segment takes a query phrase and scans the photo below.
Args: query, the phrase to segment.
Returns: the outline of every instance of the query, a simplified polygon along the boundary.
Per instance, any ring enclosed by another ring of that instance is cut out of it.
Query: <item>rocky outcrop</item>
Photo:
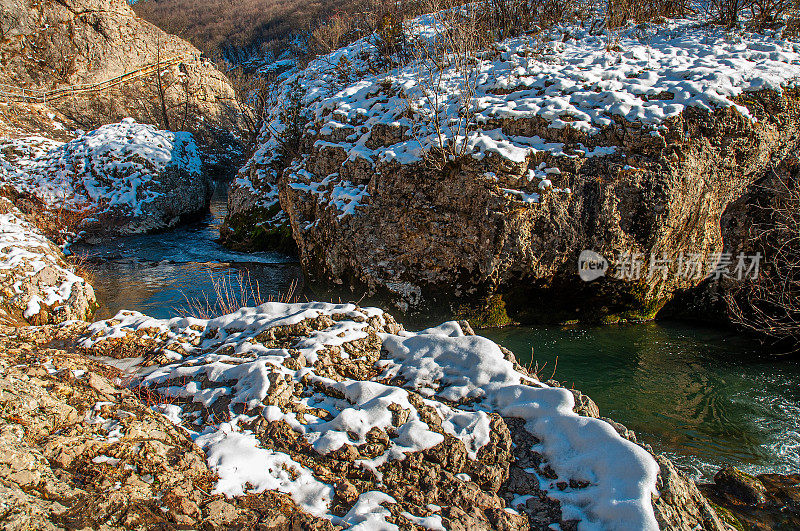
[[[792,529],[800,527],[800,474],[785,475],[777,474],[762,474],[752,476],[732,467],[727,467],[720,470],[714,477],[713,483],[699,485],[701,491],[717,508],[718,514],[737,529],[765,530],[780,529]]]
[[[727,529],[694,486],[664,458],[653,459],[623,426],[600,419],[596,404],[580,393],[540,383],[515,362],[513,355],[454,322],[418,333],[404,332],[391,316],[378,310],[345,305],[269,303],[210,320],[184,319],[156,320],[134,312],[122,312],[113,319],[89,326],[79,342],[87,354],[121,365],[138,364],[146,375],[133,381],[139,395],[193,434],[219,480],[205,492],[230,495],[233,502],[276,491],[286,494],[301,510],[341,526],[463,529],[546,529],[557,523],[564,529],[575,529],[579,521],[610,527],[681,529]],[[104,453],[117,458],[116,447],[125,444],[125,435]]]
[[[56,226],[54,232],[62,237],[80,232],[83,236],[148,233],[173,227],[181,221],[206,211],[215,184],[203,165],[198,148],[191,134],[162,131],[127,118],[120,123],[107,125],[63,144],[36,137],[0,141],[0,180],[6,187],[6,193],[15,196],[17,204]]]
[[[39,324],[58,323],[68,320],[81,320],[90,318],[97,307],[93,289],[87,281],[76,274],[75,269],[66,263],[62,251],[43,235],[8,199],[0,197],[0,320],[5,324]]]
[[[54,127],[49,122],[56,121],[59,128],[88,130],[129,117],[170,130],[193,132],[204,149],[207,163],[219,173],[228,173],[242,155],[241,148],[242,109],[227,78],[220,72],[191,45],[138,18],[125,0],[60,1],[3,0],[0,39],[0,83],[17,89],[3,88],[0,100],[10,100],[0,119],[24,133],[38,132],[37,121],[47,137]],[[38,114],[39,120],[24,120],[28,114]],[[101,90],[93,90],[98,83],[107,83]],[[17,96],[26,90],[27,98],[23,101]]]
[[[666,58],[680,47],[688,58],[702,48],[700,37],[724,47],[721,36],[686,26],[678,39],[648,32],[649,67],[640,62],[638,36],[625,37],[609,86],[599,73],[576,74],[569,65],[579,63],[586,73],[608,57],[605,48],[576,30],[550,43],[553,62],[530,57],[524,39],[502,43],[480,58],[474,120],[465,139],[456,138],[452,123],[461,112],[458,88],[442,88],[440,109],[418,94],[428,88],[414,65],[374,77],[368,40],[330,55],[286,83],[269,131],[264,130],[263,145],[231,188],[230,234],[248,242],[257,236],[247,229],[259,224],[278,234],[289,225],[305,269],[312,277],[386,293],[403,307],[429,301],[463,302],[470,316],[495,314],[494,325],[503,321],[636,320],[652,318],[676,292],[696,286],[714,270],[723,245],[720,222],[724,210],[772,166],[797,149],[800,132],[800,94],[795,90],[759,90],[739,84],[731,70],[729,91],[710,94],[707,85],[682,85],[679,76],[704,76],[702,67],[688,64],[678,73]],[[577,271],[582,250],[592,250],[609,262],[603,278],[584,283]],[[732,50],[730,58],[755,79],[795,67],[749,62]],[[441,149],[432,131],[437,120],[450,146],[461,141],[467,147]],[[771,45],[753,37],[753,48]],[[248,194],[262,200],[258,211]],[[300,130],[293,144],[289,133]],[[275,213],[278,201],[285,216]],[[296,144],[295,151],[279,148]]]
[[[152,407],[143,395],[118,384],[128,377],[117,369],[79,354],[73,341],[86,325],[72,324],[66,327],[0,328],[0,510],[0,527],[7,530],[96,528],[125,530],[166,529],[214,529],[251,528],[278,530],[306,529],[331,530],[330,523],[302,512],[288,496],[273,491],[232,499],[210,494],[217,478],[207,465],[203,452],[193,443],[188,433]]]

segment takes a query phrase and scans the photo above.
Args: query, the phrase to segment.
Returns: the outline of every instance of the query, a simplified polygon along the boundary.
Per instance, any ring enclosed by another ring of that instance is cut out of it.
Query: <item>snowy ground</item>
[[[185,428],[206,452],[211,467],[220,475],[215,492],[233,496],[268,490],[286,492],[302,509],[348,528],[398,529],[387,520],[387,505],[401,503],[380,489],[384,465],[441,445],[447,436],[460,441],[473,461],[490,441],[490,413],[524,419],[526,429],[540,441],[534,448],[558,477],[547,480],[536,467],[529,470],[552,499],[559,500],[564,520],[580,519],[582,529],[657,529],[651,501],[659,468],[651,454],[622,437],[605,421],[576,415],[571,391],[550,387],[514,369],[494,342],[478,336],[466,336],[455,321],[417,333],[403,332],[381,310],[320,303],[292,304],[269,303],[210,320],[183,318],[157,320],[132,311],[90,326],[82,346],[92,349],[135,337],[156,341],[162,365],[149,368],[141,384],[157,390],[165,402],[154,407]],[[384,453],[354,463],[374,476],[374,489],[361,494],[345,516],[332,515],[333,485],[316,477],[315,470],[298,462],[301,457],[274,450],[244,427],[259,418],[283,422],[305,439],[317,455],[326,456],[348,444],[364,449],[376,429],[390,435]],[[405,515],[411,522],[442,528],[436,507],[429,506],[425,516]],[[343,376],[339,370],[346,366],[372,376],[356,379]],[[558,487],[557,482],[576,480],[581,487]],[[458,474],[458,481],[470,481],[470,475]]]
[[[58,249],[30,223],[24,219],[23,215],[5,199],[0,199],[4,213],[0,215],[0,285],[4,288],[0,298],[3,313],[19,311],[25,319],[33,318],[46,308],[51,308],[65,318],[80,319],[88,317],[89,305],[94,303],[94,293],[87,281],[75,274],[63,260]]]

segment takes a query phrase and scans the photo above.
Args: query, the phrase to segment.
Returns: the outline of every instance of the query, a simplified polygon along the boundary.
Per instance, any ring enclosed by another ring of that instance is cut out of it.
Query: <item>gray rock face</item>
[[[7,324],[39,324],[58,323],[68,320],[82,320],[90,318],[97,306],[93,288],[87,281],[77,275],[65,261],[62,252],[51,242],[7,199],[0,197],[0,319]]]
[[[703,529],[733,529],[728,524],[719,518],[714,509],[699,490],[695,483],[681,474],[665,456],[656,456],[661,470],[657,487],[659,494],[653,501],[653,505],[657,519],[662,529],[695,529],[699,527]]]

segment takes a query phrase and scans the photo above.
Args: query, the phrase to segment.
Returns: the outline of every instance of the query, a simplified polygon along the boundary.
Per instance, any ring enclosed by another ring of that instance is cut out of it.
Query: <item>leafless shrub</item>
[[[784,175],[773,180],[774,184],[763,187],[765,199],[755,206],[756,221],[751,228],[755,237],[747,244],[761,254],[766,258],[757,278],[736,284],[724,295],[728,309],[734,322],[795,352],[800,351],[800,163],[795,159],[793,168]]]
[[[259,134],[268,118],[269,110],[277,83],[274,75],[258,73],[249,73],[241,66],[230,65],[226,70],[226,74],[234,89],[240,104],[245,111],[242,115],[243,130],[246,142],[251,145],[257,142]]]
[[[749,6],[751,23],[757,28],[762,28],[771,27],[786,21],[787,25],[796,25],[800,22],[800,1],[796,0],[751,0]]]
[[[89,285],[93,285],[95,278],[95,271],[96,269],[89,260],[87,254],[70,254],[67,258],[67,262],[71,265],[73,270],[76,275],[84,279]]]
[[[666,19],[687,16],[691,11],[689,0],[607,0],[606,22],[608,29],[614,29],[622,27],[629,22],[641,23],[646,22],[656,22]]]
[[[786,26],[783,32],[783,37],[789,39],[796,39],[800,38],[800,2],[792,9],[791,9],[787,17]]]
[[[237,61],[245,57],[257,57],[263,54],[265,45],[274,42],[280,43],[280,49],[286,48],[297,35],[304,34],[332,15],[348,16],[363,10],[368,0],[247,0],[225,1],[187,0],[139,0],[131,5],[138,15],[165,30],[186,39],[211,56],[224,55],[227,60]]]
[[[700,4],[702,10],[710,22],[730,28],[738,27],[745,21],[750,28],[758,30],[783,24],[791,27],[800,24],[799,19],[800,1],[796,0],[708,0]]]
[[[535,33],[549,28],[555,24],[569,20],[576,21],[582,18],[588,10],[588,3],[584,0],[489,0],[482,4],[482,17],[481,25],[488,34],[490,39],[495,41],[528,33]]]
[[[479,24],[480,10],[476,3],[463,6],[448,4],[434,0],[430,7],[433,19],[433,36],[429,39],[416,39],[409,43],[409,53],[417,69],[416,91],[403,94],[406,104],[406,112],[414,118],[415,125],[411,132],[422,145],[428,144],[427,138],[434,137],[434,144],[428,154],[426,162],[439,170],[466,155],[468,147],[465,139],[475,123],[475,97],[481,61],[480,51],[486,46],[486,37]]]
[[[738,26],[740,17],[750,0],[707,0],[701,4],[701,8],[705,13],[710,22],[716,24],[731,28]]]
[[[322,23],[312,31],[309,40],[309,51],[314,55],[328,54],[340,48],[360,36],[354,17],[338,14]]]
[[[301,144],[305,128],[309,120],[302,103],[303,89],[298,80],[295,80],[289,88],[289,100],[283,107],[280,117],[281,123],[285,124],[284,130],[280,133],[275,131],[271,131],[280,144],[283,158],[287,160],[291,160],[299,154],[301,150]]]

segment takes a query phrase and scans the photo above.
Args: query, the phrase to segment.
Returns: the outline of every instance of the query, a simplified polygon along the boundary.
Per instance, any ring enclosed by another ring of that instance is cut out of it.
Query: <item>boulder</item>
[[[599,417],[599,409],[588,397],[554,382],[541,382],[518,364],[511,353],[454,321],[417,333],[404,331],[390,315],[378,309],[310,302],[301,304],[268,303],[211,319],[155,319],[129,310],[85,328],[78,342],[92,358],[125,351],[124,357],[139,356],[144,370],[136,391],[175,423],[201,435],[194,440],[205,451],[209,468],[219,476],[213,492],[229,495],[229,501],[209,503],[209,519],[221,527],[238,518],[234,502],[277,491],[290,497],[304,512],[323,517],[340,527],[385,528],[389,523],[404,528],[487,529],[533,529],[594,527],[681,530],[728,530],[702,495],[664,456],[654,457],[624,426]]]
[[[715,505],[717,513],[737,529],[769,530],[776,529],[797,529],[800,525],[800,474],[790,474],[786,475],[774,473],[751,475],[732,467],[725,467],[715,475],[713,483],[703,483],[698,485],[703,495]]]
[[[312,278],[383,293],[401,308],[445,302],[480,325],[503,324],[512,321],[613,321],[652,319],[675,292],[692,288],[716,273],[723,242],[720,220],[724,211],[773,165],[797,150],[800,133],[800,92],[782,86],[796,65],[754,58],[726,48],[729,58],[754,77],[776,80],[768,89],[739,79],[736,69],[725,70],[725,93],[701,84],[683,85],[683,74],[702,77],[704,70],[692,63],[705,46],[728,46],[718,30],[684,24],[678,29],[652,25],[623,32],[621,52],[608,52],[604,44],[578,27],[544,45],[546,60],[530,54],[527,37],[505,41],[476,57],[474,110],[461,97],[456,80],[442,84],[438,108],[422,94],[431,88],[415,63],[376,76],[373,41],[365,39],[310,64],[306,70],[285,81],[258,150],[231,187],[227,225],[230,240],[246,245],[266,243],[290,230],[304,268]],[[583,278],[578,271],[584,250],[606,266],[594,278]],[[617,61],[613,75],[595,70],[611,53]],[[759,49],[762,37],[748,37],[742,49]],[[458,136],[456,116],[466,116],[466,136]],[[682,54],[689,62],[675,71],[674,53]],[[771,41],[763,45],[795,54],[789,46]],[[645,68],[641,53],[651,58]]]
[[[16,193],[18,204],[29,204],[29,209],[46,218],[48,213],[57,218],[54,222],[62,231],[75,232],[87,231],[96,234],[131,234],[153,232],[173,227],[181,221],[206,211],[215,184],[201,161],[200,152],[191,134],[163,131],[127,118],[118,124],[109,124],[62,144],[35,137],[0,141],[0,179]],[[26,195],[35,200],[33,204],[24,200]]]
[[[58,323],[69,320],[82,320],[90,318],[96,309],[97,304],[92,286],[87,281],[76,274],[75,268],[67,264],[61,250],[43,235],[39,229],[32,223],[6,198],[0,197],[0,319],[7,324],[39,324]]]

